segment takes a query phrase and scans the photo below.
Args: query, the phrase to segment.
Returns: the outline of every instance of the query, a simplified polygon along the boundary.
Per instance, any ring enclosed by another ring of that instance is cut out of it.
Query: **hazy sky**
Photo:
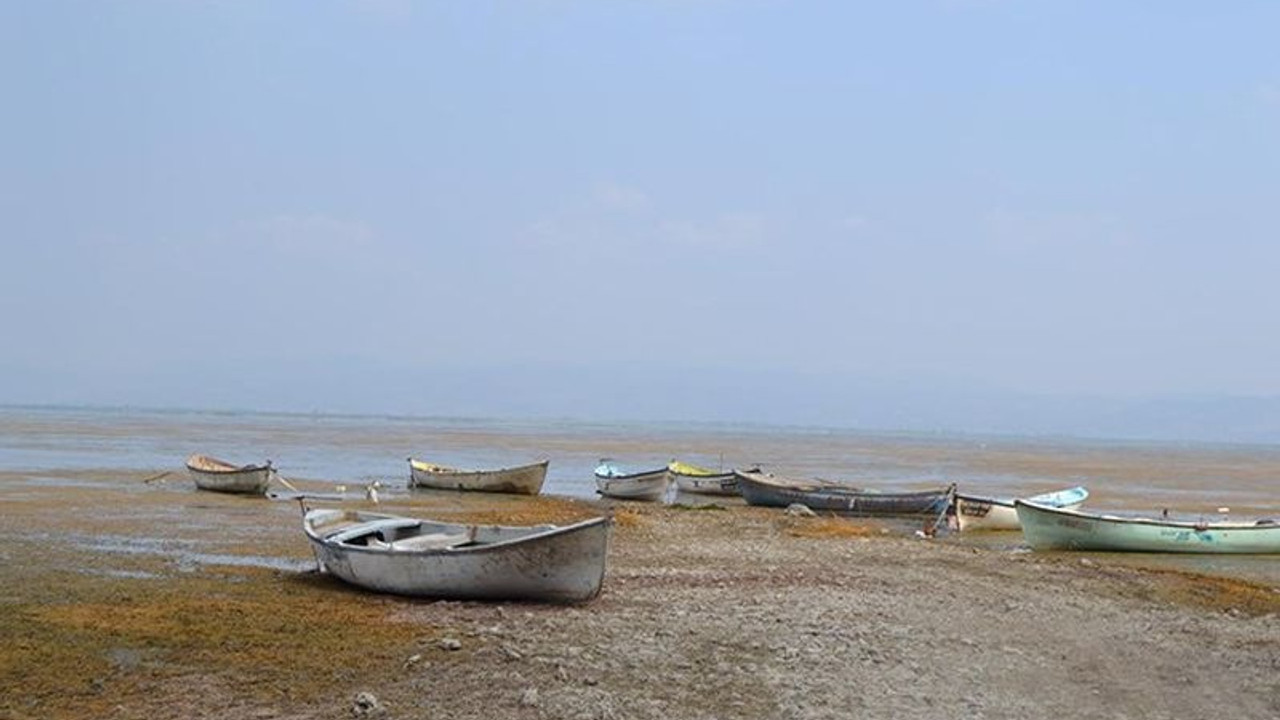
[[[652,415],[673,410],[660,395],[672,377],[737,377],[768,384],[785,416],[788,382],[819,379],[1023,393],[1096,395],[1280,394],[1280,60],[1280,3],[947,0],[868,3],[687,0],[478,2],[50,1],[0,4],[0,335],[0,402],[70,402],[463,413],[502,409],[503,377],[542,386],[521,409],[565,412],[543,401],[588,376],[603,405],[643,401]]]

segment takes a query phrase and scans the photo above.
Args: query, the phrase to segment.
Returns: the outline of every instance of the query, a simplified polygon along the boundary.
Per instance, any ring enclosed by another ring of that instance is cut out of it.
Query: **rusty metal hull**
[[[562,527],[551,526],[517,527],[456,524],[354,511],[312,510],[304,516],[304,528],[321,569],[353,585],[378,592],[445,599],[518,600],[571,603],[588,601],[600,593],[605,573],[611,522],[601,517]]]
[[[545,480],[549,460],[523,466],[491,470],[462,470],[435,465],[410,458],[410,487],[534,495],[539,493]]]
[[[241,494],[260,495],[265,494],[274,470],[269,461],[262,465],[253,465],[237,466],[222,460],[202,455],[192,455],[187,459],[186,466],[193,481],[198,489],[217,492]]]

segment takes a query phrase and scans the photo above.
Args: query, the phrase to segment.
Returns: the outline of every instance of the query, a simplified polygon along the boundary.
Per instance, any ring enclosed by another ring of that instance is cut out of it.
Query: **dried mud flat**
[[[131,475],[101,471],[50,479],[0,474],[0,718],[540,718],[938,718],[1183,718],[1225,713],[1250,718],[1280,717],[1280,594],[1268,587],[1215,578],[1135,569],[1098,560],[988,550],[907,536],[899,528],[735,506],[708,509],[433,493],[391,498],[380,510],[493,522],[567,521],[612,510],[616,521],[605,588],[600,598],[580,606],[438,602],[369,595],[308,570],[310,557],[295,504],[197,493],[181,477],[144,485]]]

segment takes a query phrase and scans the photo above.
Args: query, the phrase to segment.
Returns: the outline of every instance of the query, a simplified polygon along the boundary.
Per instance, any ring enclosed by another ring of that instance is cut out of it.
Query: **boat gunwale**
[[[723,470],[712,470],[673,459],[667,466],[667,471],[675,478],[685,478],[708,481],[717,480],[722,481],[736,478],[735,469]],[[686,470],[679,469],[684,467]]]
[[[740,478],[745,477],[748,481],[784,490],[806,493],[826,493],[841,496],[851,496],[884,499],[915,499],[930,496],[952,495],[955,491],[955,483],[924,490],[896,490],[884,491],[848,485],[834,481],[818,479],[811,481],[773,476],[767,476],[762,473],[753,473],[735,470],[735,475]],[[783,482],[771,482],[778,478]]]
[[[185,466],[189,471],[214,476],[222,476],[253,473],[274,469],[270,460],[260,465],[254,465],[236,466],[224,460],[210,456],[199,454],[195,454],[187,458]],[[206,467],[192,464],[197,459],[202,459],[214,462],[226,467]]]
[[[665,475],[669,476],[670,471],[665,467],[660,469],[656,469],[620,475],[602,475],[597,471],[594,476],[600,480],[608,481],[631,480],[640,480],[657,479],[660,475]]]
[[[990,505],[1003,507],[1011,509],[1017,508],[1013,499],[1008,499],[969,495],[962,493],[956,493],[956,502],[963,501],[973,503]]]
[[[1280,521],[1273,521],[1269,523],[1262,523],[1263,517],[1251,523],[1234,521],[1200,522],[1181,520],[1169,520],[1147,517],[1130,517],[1086,512],[1068,508],[1060,508],[1038,504],[1018,499],[1014,506],[1026,506],[1036,511],[1042,511],[1052,515],[1061,515],[1081,519],[1123,525],[1140,525],[1201,532],[1220,530],[1240,531],[1247,530],[1267,530],[1280,533]]]
[[[1022,498],[1002,498],[973,495],[957,491],[955,500],[998,506],[1015,510],[1017,500],[1022,500],[1038,506],[1065,508],[1078,506],[1087,501],[1089,494],[1086,487],[1078,485],[1056,491],[1052,491]],[[1073,501],[1071,505],[1045,505],[1035,502],[1035,498],[1068,494],[1079,495],[1079,499]]]
[[[549,467],[550,458],[528,464],[494,469],[462,469],[436,465],[410,456],[408,460],[411,470],[415,470],[435,476],[446,477],[460,475],[484,475],[523,471],[541,467]]]
[[[590,529],[598,525],[610,526],[613,518],[606,516],[591,518],[568,525],[551,527],[531,534],[490,543],[470,544],[451,547],[410,550],[368,547],[330,540],[315,533],[310,521],[304,516],[304,529],[309,539],[326,547],[368,554],[406,558],[430,556],[449,556],[479,554],[504,549],[512,545],[518,545]],[[465,528],[488,528],[525,529],[533,526],[470,525],[462,523],[448,523],[416,517],[375,514],[367,514],[380,519],[401,518]]]

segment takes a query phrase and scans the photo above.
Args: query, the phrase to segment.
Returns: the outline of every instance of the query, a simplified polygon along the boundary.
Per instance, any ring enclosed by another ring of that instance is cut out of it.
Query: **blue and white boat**
[[[603,496],[622,499],[648,501],[663,501],[668,491],[670,480],[668,468],[664,466],[657,469],[634,472],[621,468],[607,458],[602,460],[594,472],[597,492]]]
[[[1015,531],[1021,529],[1014,498],[1005,499],[977,496],[958,492],[956,496],[955,518],[958,530],[963,531],[983,530],[998,531]],[[1059,508],[1077,508],[1087,499],[1089,494],[1086,488],[1079,486],[1033,496],[1025,499],[1038,505]]]

